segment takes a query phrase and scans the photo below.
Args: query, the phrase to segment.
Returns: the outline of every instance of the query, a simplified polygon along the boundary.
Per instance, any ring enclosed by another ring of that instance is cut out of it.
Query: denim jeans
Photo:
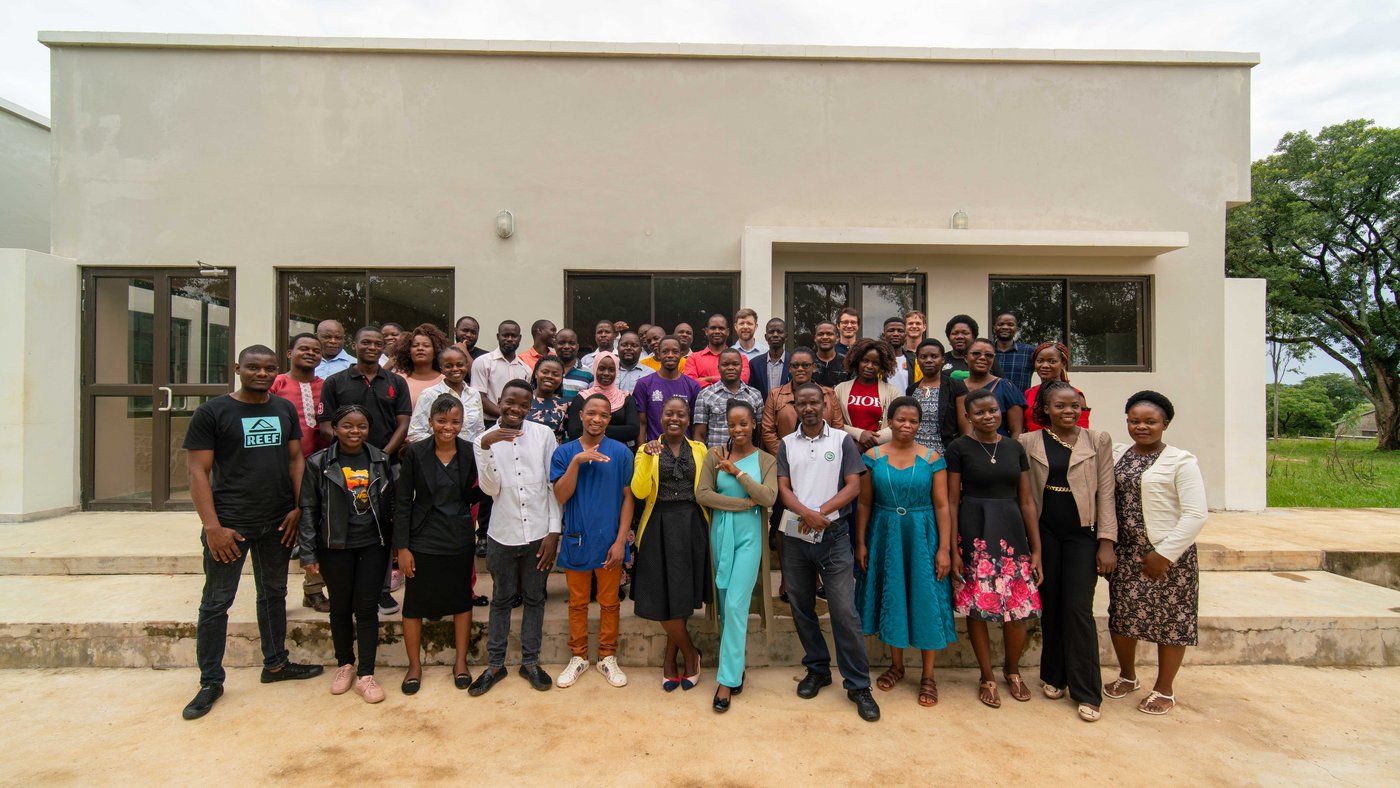
[[[325,582],[331,593],[329,619],[337,666],[356,663],[356,643],[359,653],[357,676],[374,675],[379,633],[378,602],[383,571],[389,562],[389,548],[379,543],[353,549],[320,548],[318,556]]]
[[[845,690],[865,689],[870,687],[868,654],[855,604],[854,560],[849,534],[849,518],[843,518],[832,523],[825,531],[821,541],[814,544],[784,534],[781,564],[787,587],[796,630],[805,652],[803,664],[806,669],[818,674],[830,675],[830,653],[815,611],[817,575],[821,576],[825,589],[837,658]]]
[[[218,562],[211,554],[202,530],[204,584],[197,623],[196,650],[202,685],[222,684],[226,678],[222,662],[226,646],[228,613],[237,592],[244,561],[251,554],[257,595],[256,611],[265,668],[278,668],[288,662],[288,652],[285,646],[286,622],[286,596],[290,548],[281,544],[280,520],[263,526],[239,526],[233,527],[246,541],[236,543],[240,551],[239,557],[231,563]]]
[[[522,666],[538,665],[542,643],[542,630],[548,573],[539,570],[537,553],[542,545],[542,539],[524,545],[507,546],[488,538],[486,564],[492,576],[493,586],[488,627],[488,642],[487,647],[489,668],[504,667],[512,614],[511,600],[518,592],[523,598],[522,625],[521,634]]]

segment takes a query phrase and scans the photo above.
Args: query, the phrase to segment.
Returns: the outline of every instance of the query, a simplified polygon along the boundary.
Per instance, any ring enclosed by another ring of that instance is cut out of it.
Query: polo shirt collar
[[[802,439],[812,443],[820,441],[830,437],[831,432],[829,424],[823,419],[821,432],[816,438],[808,437],[801,427],[800,420],[796,434]]]

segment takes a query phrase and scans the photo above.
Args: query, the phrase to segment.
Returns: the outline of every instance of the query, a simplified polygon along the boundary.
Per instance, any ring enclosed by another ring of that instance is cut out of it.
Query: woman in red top
[[[1066,371],[1069,361],[1069,351],[1064,344],[1052,341],[1040,343],[1033,351],[1032,364],[1041,382],[1024,392],[1027,405],[1025,412],[1025,433],[1041,429],[1044,425],[1038,422],[1034,416],[1034,405],[1041,386],[1050,381],[1055,380],[1070,382]],[[1090,409],[1082,391],[1075,388],[1079,392],[1082,408],[1076,425],[1088,429]]]
[[[837,385],[835,391],[837,400],[842,406],[846,423],[846,430],[863,450],[888,442],[892,434],[885,418],[889,403],[904,393],[888,380],[896,371],[896,358],[890,346],[881,340],[863,339],[855,344],[845,357],[845,365],[852,378]]]

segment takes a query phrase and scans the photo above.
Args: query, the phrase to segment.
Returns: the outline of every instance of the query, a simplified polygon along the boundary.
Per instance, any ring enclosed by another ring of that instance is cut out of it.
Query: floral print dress
[[[1141,558],[1154,549],[1147,535],[1142,511],[1141,476],[1160,458],[1160,452],[1144,455],[1129,450],[1124,453],[1114,466],[1116,510],[1119,524],[1118,540],[1115,546],[1118,564],[1110,579],[1109,629],[1113,633],[1162,645],[1195,646],[1198,640],[1199,574],[1197,550],[1194,544],[1171,565],[1162,581],[1151,580],[1141,573]]]

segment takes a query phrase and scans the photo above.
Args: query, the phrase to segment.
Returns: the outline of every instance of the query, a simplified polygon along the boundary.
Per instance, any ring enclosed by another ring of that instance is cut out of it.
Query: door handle
[[[156,409],[160,412],[168,412],[171,410],[173,403],[173,393],[170,387],[161,386],[157,389],[165,394],[165,405]]]

